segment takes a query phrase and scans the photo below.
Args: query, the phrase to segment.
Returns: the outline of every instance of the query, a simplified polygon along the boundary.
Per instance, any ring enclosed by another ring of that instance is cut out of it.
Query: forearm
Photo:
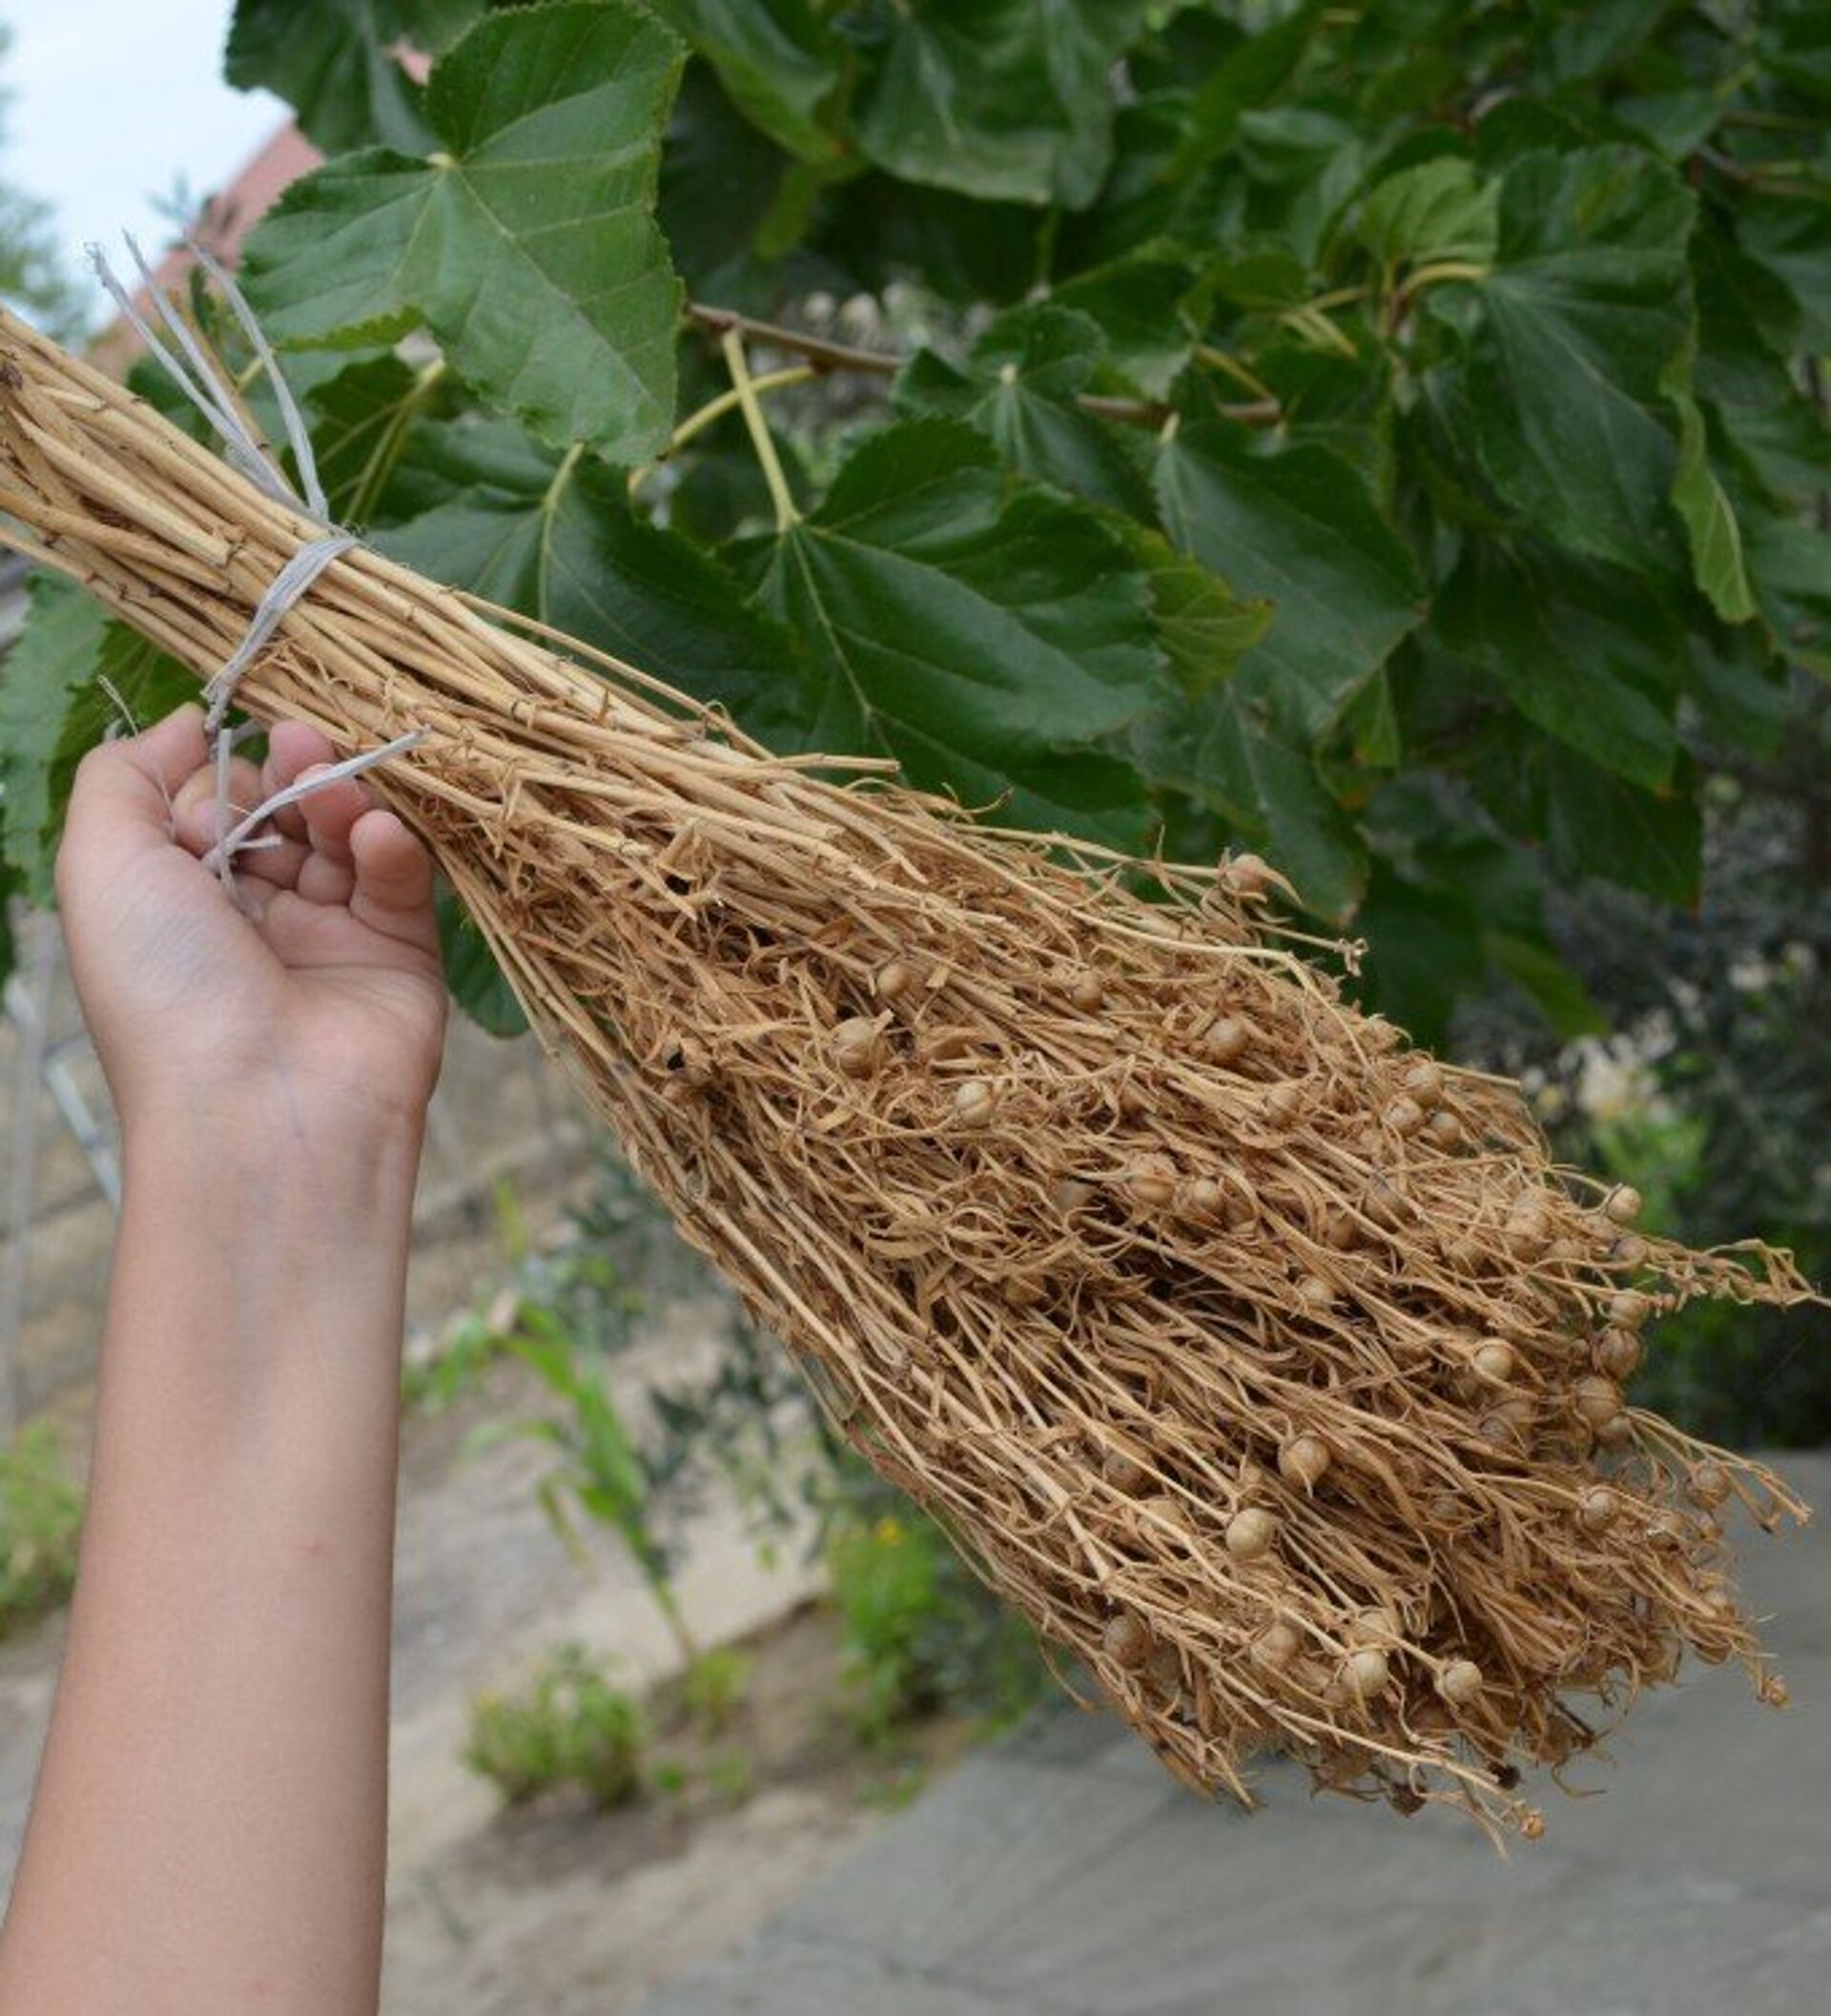
[[[90,1512],[66,1664],[0,1961],[0,2010],[80,2016],[239,2016],[252,2007],[303,2016],[358,2016],[376,2005],[385,1832],[388,1652],[400,1332],[416,1141],[402,1134],[314,1156],[286,1138],[223,1142],[211,1128],[172,1124],[129,1134],[125,1202],[102,1360]]]

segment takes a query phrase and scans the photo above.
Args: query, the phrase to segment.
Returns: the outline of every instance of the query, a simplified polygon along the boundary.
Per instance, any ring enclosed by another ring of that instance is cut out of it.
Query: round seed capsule
[[[1712,1460],[1706,1460],[1694,1465],[1687,1481],[1687,1494],[1694,1503],[1708,1510],[1720,1506],[1732,1493],[1732,1481],[1728,1472],[1721,1464]]]
[[[1329,1206],[1325,1214],[1322,1225],[1323,1242],[1335,1251],[1351,1251],[1360,1244],[1361,1233],[1359,1225],[1351,1213],[1339,1206]]]
[[[1321,1275],[1306,1275],[1297,1282],[1294,1292],[1298,1304],[1307,1313],[1320,1315],[1334,1307],[1337,1298],[1336,1288]]]
[[[1373,1699],[1384,1691],[1388,1683],[1389,1670],[1387,1655],[1376,1647],[1366,1647],[1351,1653],[1345,1664],[1343,1677],[1351,1695],[1362,1701]]]
[[[1072,1006],[1084,1013],[1092,1013],[1103,1006],[1104,991],[1099,976],[1091,972],[1083,972],[1077,975],[1070,985],[1069,996]]]
[[[1437,1678],[1437,1690],[1444,1699],[1455,1707],[1465,1707],[1472,1703],[1482,1693],[1485,1683],[1481,1669],[1473,1661],[1465,1658],[1451,1661],[1444,1667]]]
[[[1101,1467],[1104,1479],[1121,1491],[1131,1494],[1142,1490],[1150,1480],[1148,1470],[1135,1457],[1123,1450],[1113,1449],[1106,1452]]]
[[[1274,873],[1264,859],[1256,854],[1248,852],[1231,857],[1224,865],[1224,873],[1226,885],[1236,896],[1244,900],[1251,900],[1261,897],[1268,891],[1275,879]]]
[[[1154,1650],[1154,1639],[1147,1626],[1135,1614],[1123,1613],[1109,1619],[1102,1633],[1102,1650],[1115,1664],[1126,1670],[1137,1670],[1145,1664]]]
[[[1447,1151],[1461,1145],[1464,1137],[1462,1125],[1456,1116],[1446,1108],[1440,1108],[1430,1114],[1425,1125],[1425,1136],[1434,1145]]]
[[[1605,1450],[1615,1450],[1628,1447],[1635,1439],[1635,1430],[1632,1417],[1624,1410],[1594,1430],[1597,1444]]]
[[[1599,1534],[1614,1525],[1620,1513],[1621,1502],[1617,1492],[1605,1484],[1587,1488],[1578,1502],[1576,1520],[1581,1530],[1592,1534]]]
[[[1265,1111],[1267,1119],[1275,1124],[1283,1126],[1292,1124],[1301,1117],[1305,1101],[1301,1088],[1292,1081],[1272,1085],[1265,1097]]]
[[[1198,1046],[1206,1057],[1219,1063],[1231,1064],[1245,1055],[1251,1043],[1251,1031],[1245,1022],[1235,1017],[1225,1016],[1211,1021],[1200,1038]]]
[[[1516,1355],[1512,1346],[1500,1338],[1487,1338],[1474,1351],[1471,1361],[1472,1368],[1480,1378],[1494,1384],[1504,1384],[1512,1377],[1517,1366]]]
[[[1440,1104],[1444,1091],[1444,1078],[1440,1066],[1431,1059],[1422,1059],[1409,1068],[1402,1080],[1404,1090],[1428,1110]]]
[[[1426,1118],[1425,1108],[1414,1099],[1407,1095],[1393,1100],[1385,1109],[1386,1123],[1393,1131],[1403,1137],[1415,1133],[1424,1125]]]
[[[1053,1186],[1052,1197],[1057,1209],[1066,1215],[1070,1215],[1085,1207],[1091,1201],[1094,1193],[1092,1185],[1081,1180],[1073,1178],[1061,1178]]]
[[[1535,1199],[1529,1199],[1514,1206],[1507,1221],[1503,1235],[1510,1250],[1520,1259],[1533,1259],[1542,1254],[1551,1242],[1551,1224],[1542,1204]]]
[[[1299,1651],[1300,1641],[1297,1632],[1289,1625],[1282,1621],[1275,1621],[1265,1629],[1253,1642],[1250,1653],[1256,1663],[1275,1671],[1287,1667]]]
[[[884,1047],[882,1033],[873,1018],[852,1018],[839,1022],[832,1032],[831,1044],[833,1060],[842,1073],[856,1079],[874,1075],[883,1059]]]
[[[1369,1182],[1363,1202],[1364,1214],[1376,1225],[1387,1230],[1396,1230],[1404,1222],[1407,1211],[1406,1201],[1396,1187],[1384,1178],[1376,1175]]]
[[[1283,1477],[1311,1490],[1328,1471],[1332,1458],[1327,1444],[1317,1435],[1307,1432],[1297,1435],[1283,1445],[1279,1452],[1278,1467]]]
[[[1127,1190],[1134,1202],[1145,1209],[1164,1209],[1174,1201],[1176,1184],[1175,1170],[1162,1157],[1146,1157],[1134,1162],[1127,1177]]]
[[[1237,1560],[1249,1561],[1264,1557],[1271,1549],[1276,1535],[1277,1522],[1271,1513],[1260,1508],[1249,1507],[1233,1515],[1225,1528],[1224,1542],[1228,1553]]]
[[[1346,1635],[1350,1646],[1378,1645],[1391,1646],[1397,1644],[1401,1635],[1399,1625],[1389,1611],[1376,1606],[1361,1610],[1349,1622]]]
[[[1204,1217],[1215,1217],[1223,1214],[1226,1201],[1225,1193],[1221,1185],[1211,1178],[1202,1177],[1194,1180],[1188,1187],[1187,1200],[1190,1210],[1197,1215]]]
[[[1649,1249],[1646,1240],[1639,1233],[1628,1232],[1615,1239],[1610,1246],[1608,1256],[1611,1263],[1631,1268],[1638,1267],[1645,1263]]]
[[[900,960],[893,959],[879,968],[874,976],[874,986],[877,998],[883,1000],[893,1002],[910,993],[916,985],[916,976],[912,968]]]
[[[1683,1548],[1687,1537],[1686,1528],[1683,1516],[1675,1512],[1663,1511],[1656,1513],[1648,1522],[1645,1533],[1650,1544],[1663,1551],[1671,1552]]]
[[[1651,1312],[1652,1306],[1649,1298],[1639,1291],[1630,1289],[1617,1292],[1611,1297],[1607,1310],[1608,1321],[1611,1327],[1636,1331],[1643,1327]]]
[[[1603,1209],[1609,1220],[1615,1224],[1626,1227],[1636,1224],[1644,1204],[1640,1193],[1633,1185],[1621,1184],[1613,1189],[1604,1201]]]
[[[993,1086],[984,1080],[974,1079],[963,1081],[957,1089],[954,1100],[954,1109],[957,1121],[963,1126],[976,1128],[984,1126],[990,1121],[998,1101]]]
[[[1626,1381],[1638,1367],[1642,1353],[1641,1340],[1630,1329],[1612,1327],[1602,1332],[1595,1345],[1594,1356],[1597,1370],[1615,1381]]]
[[[1575,1382],[1572,1389],[1572,1401],[1578,1417],[1594,1430],[1599,1430],[1622,1412],[1622,1399],[1620,1391],[1613,1379],[1599,1375],[1586,1375]]]

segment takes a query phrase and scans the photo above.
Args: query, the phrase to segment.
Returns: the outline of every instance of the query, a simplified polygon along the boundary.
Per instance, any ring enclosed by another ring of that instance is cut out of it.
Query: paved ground
[[[972,1760],[742,1945],[675,1981],[642,2016],[1806,2016],[1831,2004],[1831,1453],[1785,1466],[1828,1519],[1800,1539],[1750,1547],[1745,1583],[1759,1606],[1778,1614],[1771,1634],[1799,1705],[1784,1715],[1757,1708],[1738,1675],[1718,1671],[1641,1704],[1613,1748],[1617,1763],[1587,1773],[1606,1796],[1574,1801],[1548,1796],[1549,1838],[1499,1861],[1469,1828],[1438,1814],[1409,1821],[1337,1800],[1311,1801],[1294,1772],[1265,1773],[1269,1808],[1252,1816],[1205,1806],[1175,1788],[1142,1749],[1107,1719],[1055,1713]]]

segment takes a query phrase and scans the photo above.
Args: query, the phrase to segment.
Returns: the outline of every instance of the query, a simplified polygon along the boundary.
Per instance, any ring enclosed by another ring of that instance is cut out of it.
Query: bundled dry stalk
[[[833,1420],[876,1468],[938,1514],[988,1581],[1085,1667],[1179,1778],[1246,1798],[1242,1760],[1256,1746],[1289,1749],[1331,1790],[1466,1804],[1492,1827],[1541,1828],[1515,1790],[1521,1764],[1559,1765],[1595,1740],[1594,1712],[1673,1676],[1682,1651],[1743,1661],[1767,1700],[1785,1697],[1728,1584],[1720,1512],[1736,1500],[1765,1529],[1804,1511],[1765,1470],[1696,1444],[1621,1399],[1647,1319],[1699,1292],[1780,1304],[1809,1293],[1788,1258],[1757,1245],[1700,1254],[1633,1230],[1637,1200],[1557,1168],[1514,1085],[1434,1062],[1350,1006],[1267,917],[1276,881],[1249,857],[1208,869],[1126,863],[1091,849],[997,833],[884,778],[771,757],[713,712],[584,648],[510,633],[507,618],[357,547],[326,567],[250,669],[238,696],[257,719],[307,718],[348,750],[427,732],[375,787],[423,835],[499,955],[531,1018],[682,1224],[797,1356]],[[0,536],[70,575],[202,675],[223,665],[282,564],[320,532],[102,378],[10,319],[0,346]]]

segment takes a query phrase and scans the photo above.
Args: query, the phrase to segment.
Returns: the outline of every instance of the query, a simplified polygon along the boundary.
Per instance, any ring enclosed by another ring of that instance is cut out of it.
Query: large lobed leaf
[[[654,217],[661,134],[679,74],[683,51],[667,28],[618,0],[564,0],[489,16],[473,28],[433,69],[424,112],[440,149],[423,158],[379,148],[336,160],[295,185],[247,242],[248,289],[273,338],[286,344],[350,344],[395,338],[422,323],[442,343],[453,366],[491,401],[558,446],[583,440],[607,455],[639,460],[665,443],[672,421],[675,381],[674,335],[681,295]]]

